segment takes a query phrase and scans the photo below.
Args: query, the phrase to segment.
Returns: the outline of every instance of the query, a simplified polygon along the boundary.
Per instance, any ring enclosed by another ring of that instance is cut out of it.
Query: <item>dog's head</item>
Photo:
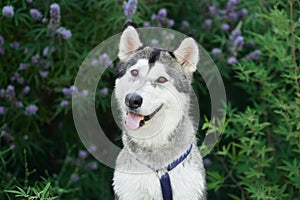
[[[193,38],[189,37],[184,38],[175,50],[159,49],[147,46],[143,43],[137,30],[133,26],[128,26],[122,34],[120,39],[118,56],[120,60],[119,65],[115,73],[116,77],[115,90],[116,98],[122,113],[122,118],[127,132],[133,135],[142,137],[153,136],[154,133],[169,133],[174,130],[184,115],[188,114],[189,95],[192,91],[191,82],[193,73],[196,69],[197,64],[199,60],[199,49],[197,43]]]

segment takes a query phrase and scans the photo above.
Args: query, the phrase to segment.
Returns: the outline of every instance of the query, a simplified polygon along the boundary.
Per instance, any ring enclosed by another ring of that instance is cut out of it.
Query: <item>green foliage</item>
[[[266,27],[265,31],[255,31],[255,26],[249,29],[248,34],[262,52],[262,56],[259,61],[242,60],[237,64],[233,66],[233,74],[237,79],[236,84],[243,89],[249,97],[249,102],[246,109],[234,110],[230,106],[227,113],[229,122],[223,135],[223,139],[213,157],[222,167],[215,165],[213,172],[208,173],[209,186],[215,189],[224,187],[224,191],[233,199],[296,199],[300,198],[299,187],[299,163],[300,137],[299,120],[300,106],[299,102],[300,92],[299,88],[300,80],[299,59],[296,55],[300,47],[299,43],[295,42],[299,33],[299,23],[296,17],[291,18],[290,12],[299,17],[298,5],[295,1],[293,7],[286,3],[278,4],[272,8],[268,7],[264,12],[259,15],[260,20],[264,21]],[[248,28],[252,24],[244,24],[244,29]],[[223,174],[227,175],[224,180]]]
[[[34,199],[49,200],[54,200],[58,198],[56,197],[51,197],[50,194],[49,190],[50,188],[50,183],[47,183],[43,188],[39,186],[32,187],[28,187],[27,191],[24,191],[22,188],[18,187],[17,186],[17,190],[5,190],[5,192],[15,194],[15,197],[19,197],[23,199],[34,200]]]

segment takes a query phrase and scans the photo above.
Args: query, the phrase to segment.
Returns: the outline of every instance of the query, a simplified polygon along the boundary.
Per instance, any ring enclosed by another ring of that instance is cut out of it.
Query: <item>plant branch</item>
[[[290,24],[291,40],[292,56],[293,57],[294,71],[295,75],[299,74],[298,73],[298,69],[296,59],[296,53],[295,40],[294,29],[295,31],[293,16],[293,2],[294,4],[293,0],[289,0],[290,10]],[[299,94],[298,78],[296,78],[296,89]]]

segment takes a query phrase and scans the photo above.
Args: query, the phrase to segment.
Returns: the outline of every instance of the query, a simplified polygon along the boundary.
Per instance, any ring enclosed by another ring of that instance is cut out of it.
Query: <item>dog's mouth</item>
[[[145,125],[145,123],[153,118],[160,110],[163,106],[163,104],[156,109],[155,110],[155,111],[148,115],[144,115],[146,116],[130,111],[132,112],[128,112],[126,118],[125,123],[126,127],[130,130],[136,130],[144,125]]]

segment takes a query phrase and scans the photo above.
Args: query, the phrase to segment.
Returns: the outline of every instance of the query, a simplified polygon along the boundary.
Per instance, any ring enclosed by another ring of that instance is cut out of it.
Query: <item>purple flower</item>
[[[63,27],[61,27],[57,29],[57,33],[59,33],[62,37],[64,39],[68,39],[72,37],[72,34],[70,30]]]
[[[18,72],[15,72],[13,76],[11,77],[10,78],[11,82],[17,81],[19,84],[23,84],[24,82],[24,78],[20,76]]]
[[[60,7],[57,3],[53,3],[52,5],[51,3],[50,10],[50,19],[52,24],[56,27],[57,27],[60,21]]]
[[[221,30],[225,32],[227,32],[230,28],[230,27],[227,23],[223,23],[221,26]]]
[[[239,30],[233,30],[229,36],[229,40],[233,41],[239,36],[241,36],[241,31]]]
[[[14,7],[12,6],[4,6],[2,10],[2,15],[5,17],[12,17],[14,14]]]
[[[152,45],[155,46],[158,44],[158,40],[156,39],[152,39],[151,42]]]
[[[18,77],[16,78],[18,79],[16,79],[19,84],[23,84],[24,82],[24,78],[20,76]]]
[[[252,52],[251,52],[245,56],[246,60],[257,60],[261,53],[261,51],[260,50],[256,50]]]
[[[100,91],[100,92],[102,95],[107,96],[109,92],[109,89],[105,87],[106,88],[102,88]]]
[[[72,173],[70,177],[71,181],[73,182],[77,182],[79,180],[79,176],[77,174],[73,173]]]
[[[0,115],[4,115],[6,112],[6,108],[2,106],[0,106]]]
[[[78,156],[80,159],[84,159],[87,158],[88,154],[87,151],[83,150],[79,150],[78,155]]]
[[[49,68],[51,64],[48,60],[44,59],[41,59],[40,62],[40,64],[43,68],[48,69]]]
[[[62,92],[65,96],[70,97],[72,94],[69,88],[64,88],[63,87]]]
[[[15,96],[15,87],[12,85],[8,85],[6,89],[6,94],[11,97]]]
[[[93,61],[92,59],[91,65],[95,67],[97,67],[99,64],[99,60],[98,59],[94,59]]]
[[[49,49],[49,46],[45,47],[43,51],[43,55],[46,56],[47,56],[49,52],[51,54],[54,53],[56,51],[55,47],[50,47]],[[50,51],[48,50],[50,49]]]
[[[236,5],[232,3],[230,1],[226,3],[226,8],[227,12],[234,12],[234,11],[236,7]]]
[[[32,0],[25,0],[29,3],[32,3]]]
[[[81,93],[81,96],[84,97],[88,96],[88,91],[87,90],[83,90]]]
[[[39,56],[39,54],[37,54],[31,57],[31,62],[34,64],[38,64]]]
[[[227,61],[228,64],[233,65],[237,63],[237,61],[236,57],[229,57]]]
[[[5,55],[5,49],[1,47],[0,48],[0,54]]]
[[[15,104],[16,107],[18,108],[22,108],[23,107],[23,103],[21,101],[17,101]]]
[[[34,105],[30,105],[25,108],[25,110],[24,114],[28,116],[30,116],[35,115],[38,110],[38,107],[37,106],[33,104]]]
[[[170,27],[174,26],[175,23],[173,19],[169,19],[168,22],[168,27]]]
[[[48,75],[48,71],[44,71],[40,70],[39,73],[42,78],[46,78]]]
[[[19,70],[26,70],[28,67],[28,65],[23,63],[20,63],[19,68]]]
[[[212,20],[210,19],[206,19],[204,22],[203,27],[206,31],[211,29],[212,25]]]
[[[29,87],[28,85],[24,87],[22,91],[23,94],[25,95],[29,93],[30,91],[30,85]]]
[[[213,48],[212,53],[214,56],[219,56],[222,52],[223,51],[219,48]]]
[[[150,27],[151,25],[149,24],[151,23],[147,21],[143,23],[143,26],[146,27]]]
[[[137,7],[137,5],[138,1],[136,0],[128,0],[127,4],[125,1],[123,5],[123,10],[126,17],[126,21],[128,22],[132,20],[131,19],[136,11]]]
[[[248,48],[253,48],[255,45],[255,43],[251,42],[245,42],[243,46],[243,48],[250,49]]]
[[[203,161],[204,166],[207,167],[211,165],[212,163],[212,161],[208,158],[204,158]]]
[[[210,7],[209,5],[209,11],[212,16],[216,15],[218,12],[218,10],[216,6],[215,5],[211,5]]]
[[[160,9],[158,12],[158,16],[161,18],[166,18],[167,14],[167,10],[164,8]]]
[[[61,107],[65,107],[69,105],[69,102],[65,100],[61,101],[60,105]]]
[[[10,81],[13,82],[20,76],[19,73],[15,72],[17,73],[14,73],[14,75],[10,77]]]
[[[190,25],[188,21],[184,20],[182,22],[182,27],[185,31],[186,30],[188,29]]]
[[[62,90],[63,94],[67,97],[72,97],[72,95],[74,95],[78,93],[78,91],[76,87],[77,86],[72,86],[69,88],[63,88]]]
[[[232,12],[228,14],[228,17],[227,17],[230,22],[236,22],[238,19],[238,14],[234,12]]]
[[[15,41],[11,43],[10,46],[15,49],[18,49],[20,46],[21,45],[17,42]]]
[[[44,18],[41,20],[43,21],[41,22],[45,24],[48,23],[49,19],[48,21],[48,18]]]
[[[4,43],[4,39],[2,35],[0,35],[0,45],[1,47]]]
[[[242,8],[238,13],[238,16],[240,20],[244,19],[248,14],[248,10],[246,8]]]
[[[240,3],[242,1],[240,0],[230,0],[228,1],[236,5]]]
[[[110,66],[112,63],[112,62],[109,57],[107,53],[103,53],[100,57],[100,59],[99,59],[101,64],[105,66],[106,67]]]
[[[43,16],[39,10],[35,9],[30,9],[30,15],[37,21],[41,20],[42,16]]]
[[[175,37],[174,34],[170,34],[172,33],[168,34],[166,33],[164,36],[165,40],[174,40]]]
[[[87,168],[90,170],[97,170],[98,168],[98,163],[93,161],[94,162],[90,162],[87,164]]]
[[[97,149],[98,148],[94,145],[90,145],[88,149],[89,152],[92,153],[96,151]]]
[[[226,10],[230,12],[230,11],[234,11],[236,7],[236,5],[240,3],[240,0],[229,0],[226,4]]]
[[[22,52],[26,55],[28,53],[29,49],[26,47],[25,49],[24,47],[24,52]]]
[[[241,50],[244,44],[244,38],[241,36],[237,36],[237,38],[235,39],[233,44],[235,49],[237,50]]]

